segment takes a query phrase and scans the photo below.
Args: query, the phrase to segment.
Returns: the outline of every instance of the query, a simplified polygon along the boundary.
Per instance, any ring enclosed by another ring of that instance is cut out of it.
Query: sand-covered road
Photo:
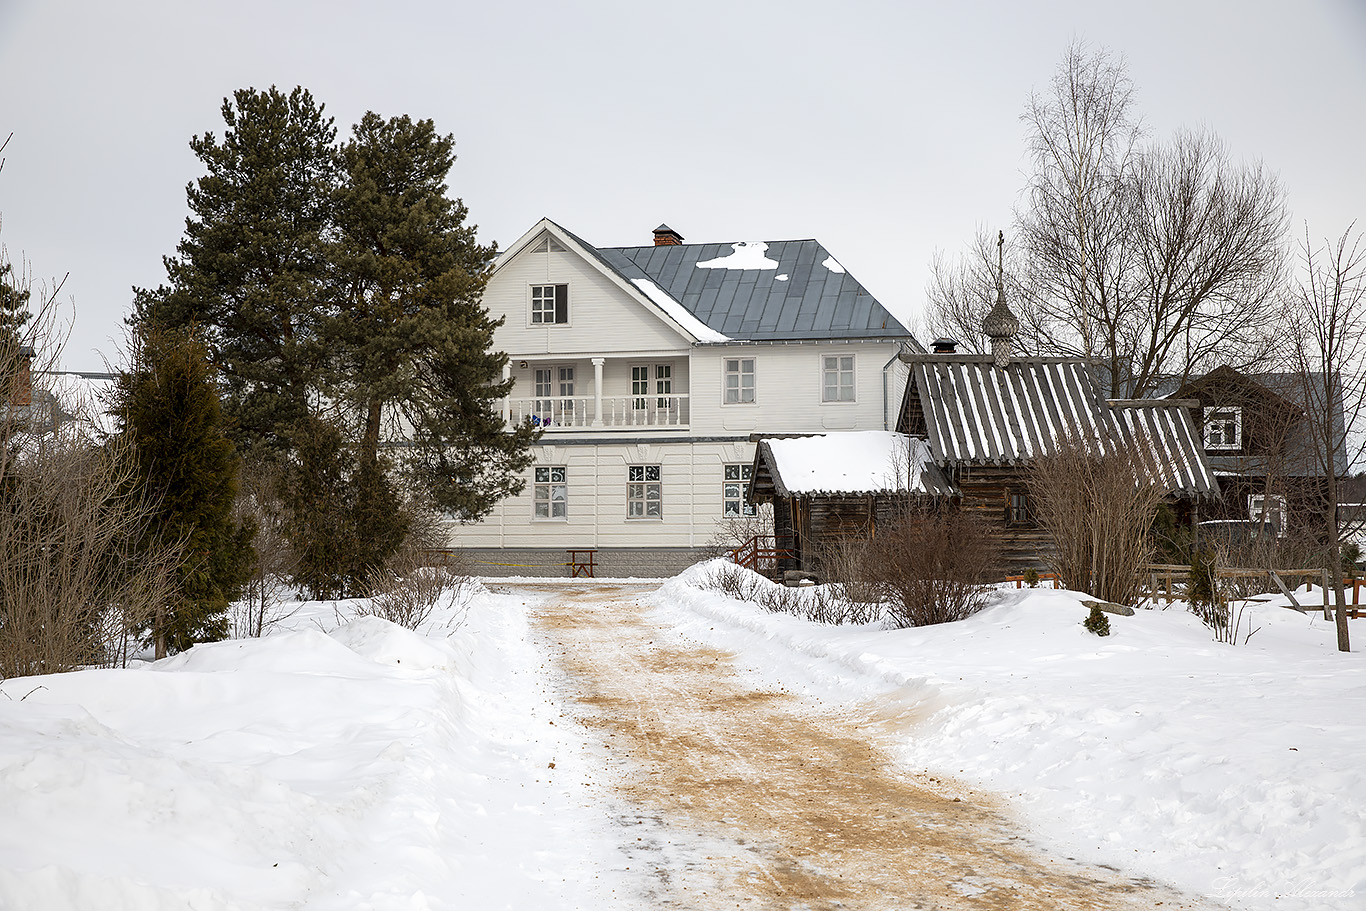
[[[914,736],[914,719],[904,717],[894,704],[853,706],[836,713],[806,705],[791,693],[755,690],[743,682],[726,653],[682,641],[652,622],[639,600],[651,587],[607,584],[540,586],[531,622],[559,672],[575,718],[600,745],[627,816],[650,824],[623,830],[624,851],[651,884],[648,898],[653,907],[792,909],[1135,909],[1207,907],[1157,884],[1048,854],[1027,839],[998,800],[947,781],[897,770],[882,747],[890,736]]]

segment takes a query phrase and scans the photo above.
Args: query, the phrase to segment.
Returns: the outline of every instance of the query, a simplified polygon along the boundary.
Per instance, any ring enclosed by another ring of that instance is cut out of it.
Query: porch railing
[[[506,411],[512,424],[520,424],[529,417],[534,424],[550,430],[565,428],[652,426],[685,426],[690,422],[688,395],[651,395],[596,398],[592,396],[522,398],[506,399]]]

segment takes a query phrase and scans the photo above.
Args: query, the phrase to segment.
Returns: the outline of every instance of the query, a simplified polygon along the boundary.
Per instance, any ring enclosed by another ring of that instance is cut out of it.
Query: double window
[[[650,407],[649,396],[652,390],[658,397],[653,406],[661,411],[670,408],[671,400],[665,397],[672,395],[672,364],[657,364],[652,366],[648,365],[631,366],[631,390],[633,398],[633,407],[640,412]]]
[[[730,404],[755,403],[755,360],[751,358],[727,358],[724,363],[724,392],[723,403]]]
[[[855,401],[855,375],[853,355],[840,355],[836,356],[822,356],[822,401],[827,403],[850,402]]]
[[[535,517],[551,519],[567,518],[567,495],[566,468],[562,466],[539,466],[534,469],[534,486],[533,496]]]
[[[657,465],[628,465],[627,506],[627,518],[660,518],[662,514],[662,493],[661,468]]]
[[[1027,492],[1019,490],[1014,490],[1007,493],[1006,514],[1006,521],[1008,525],[1020,526],[1033,524],[1029,500]]]
[[[753,464],[725,464],[724,469],[723,494],[723,517],[728,518],[751,517],[757,514],[756,507],[745,502],[745,491],[752,476]]]
[[[1211,450],[1239,450],[1242,444],[1241,437],[1242,422],[1241,407],[1229,407],[1205,408],[1204,414],[1205,448]]]
[[[569,320],[568,311],[568,284],[531,285],[531,324],[538,325],[567,324]]]

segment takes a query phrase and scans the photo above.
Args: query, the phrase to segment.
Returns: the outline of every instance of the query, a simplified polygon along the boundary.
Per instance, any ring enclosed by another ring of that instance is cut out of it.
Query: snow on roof
[[[695,316],[652,281],[648,279],[631,279],[632,283],[638,287],[649,299],[663,310],[667,315],[691,334],[700,342],[722,342],[731,341],[729,337],[709,327]]]
[[[821,263],[825,268],[834,273],[843,274],[847,271],[831,254]]]
[[[864,494],[891,491],[936,494],[952,492],[932,460],[928,447],[923,440],[887,430],[833,433],[807,437],[763,440],[769,454],[776,486],[790,495],[813,494]]]
[[[773,270],[779,268],[779,261],[768,258],[765,254],[769,246],[763,242],[739,242],[731,245],[734,252],[722,257],[696,263],[696,268],[716,268],[746,270],[750,269]]]

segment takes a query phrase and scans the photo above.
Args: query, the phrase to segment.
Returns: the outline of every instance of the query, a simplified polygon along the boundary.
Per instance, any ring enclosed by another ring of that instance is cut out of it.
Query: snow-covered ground
[[[527,605],[535,596],[478,591],[465,612],[452,604],[422,636],[369,617],[346,623],[348,605],[307,605],[264,639],[217,643],[147,666],[4,681],[0,702],[0,909],[511,908],[630,908],[637,895],[600,748],[563,716],[564,683],[528,630]],[[838,711],[871,699],[891,699],[908,710],[897,748],[907,767],[947,775],[1003,795],[1047,847],[1150,875],[1246,909],[1366,908],[1366,661],[1360,653],[1338,654],[1326,621],[1269,605],[1249,609],[1256,633],[1245,646],[1219,645],[1193,617],[1174,609],[1110,618],[1114,635],[1101,640],[1082,630],[1080,596],[1043,590],[1009,591],[971,621],[915,630],[823,627],[767,612],[696,587],[697,567],[652,594],[655,618],[684,637],[730,649],[753,679],[807,695],[816,709]],[[1353,632],[1366,647],[1365,621],[1353,621]]]
[[[917,723],[899,740],[899,758],[912,769],[948,775],[1005,796],[1042,840],[1078,858],[1146,874],[1243,909],[1366,908],[1366,654],[1336,652],[1332,623],[1285,608],[1286,599],[1247,606],[1242,627],[1256,630],[1244,645],[1218,644],[1194,616],[1176,608],[1109,617],[1113,634],[1102,639],[1082,629],[1084,595],[1043,589],[1003,590],[993,605],[968,621],[915,629],[831,628],[760,610],[696,587],[703,565],[666,584],[656,597],[657,615],[687,637],[732,650],[757,682],[785,687],[836,708],[894,692]],[[1356,648],[1366,651],[1365,619],[1351,622]]]
[[[214,643],[136,670],[98,670],[5,681],[0,713],[0,909],[367,909],[608,907],[618,882],[608,827],[599,824],[593,768],[547,688],[547,673],[529,639],[523,600],[482,590],[469,605],[464,625],[451,635],[445,626],[463,612],[449,604],[425,637],[372,617],[341,624],[349,605],[309,604],[264,639]]]

